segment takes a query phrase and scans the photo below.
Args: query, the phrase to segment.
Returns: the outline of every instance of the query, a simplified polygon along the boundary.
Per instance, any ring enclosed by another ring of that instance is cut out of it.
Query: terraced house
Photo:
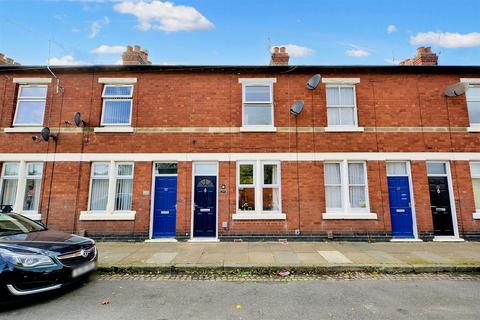
[[[417,56],[396,66],[291,66],[285,48],[275,48],[268,66],[162,66],[149,64],[147,52],[136,46],[123,53],[124,65],[47,67],[18,65],[4,59],[0,69],[0,119],[1,203],[33,219],[42,221],[53,228],[105,239],[188,239],[194,241],[283,239],[436,240],[480,239],[480,66],[440,66],[430,48],[419,48]]]

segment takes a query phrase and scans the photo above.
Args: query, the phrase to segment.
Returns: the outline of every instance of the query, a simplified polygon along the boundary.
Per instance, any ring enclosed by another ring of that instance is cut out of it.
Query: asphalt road
[[[19,319],[37,320],[70,319],[109,319],[253,319],[456,319],[478,319],[480,314],[480,281],[432,280],[352,280],[348,281],[334,280],[295,281],[289,282],[242,282],[196,281],[130,280],[101,280],[97,279],[77,288],[43,299],[36,298],[27,300],[7,311],[0,312],[0,319],[14,320]],[[108,299],[109,304],[101,304],[103,299]]]

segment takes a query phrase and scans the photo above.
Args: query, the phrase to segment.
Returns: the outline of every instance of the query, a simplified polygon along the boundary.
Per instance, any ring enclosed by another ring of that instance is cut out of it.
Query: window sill
[[[282,213],[237,213],[232,215],[232,219],[235,220],[286,220],[286,214]]]
[[[335,212],[332,212],[328,213],[323,213],[323,219],[326,220],[376,220],[378,216],[374,213],[349,213],[339,212],[333,213]]]
[[[467,127],[467,131],[470,132],[480,132],[480,125],[473,125],[469,127]]]
[[[39,126],[16,126],[17,127],[5,128],[4,127],[4,132],[7,133],[39,133],[42,131],[43,127]]]
[[[345,126],[346,127],[337,126],[339,127],[325,127],[324,130],[326,132],[364,132],[364,127]]]
[[[105,133],[126,133],[130,133],[134,132],[134,128],[129,126],[106,126],[102,127],[98,127],[94,128],[94,132]]]
[[[41,221],[41,214],[39,213],[33,213],[24,212],[20,213],[21,215],[26,217],[32,220],[37,221]]]
[[[480,219],[480,212],[474,212],[473,215],[473,219]]]
[[[243,126],[241,127],[240,128],[240,132],[276,132],[277,130],[277,128],[272,126]]]
[[[79,218],[80,221],[94,221],[123,220],[135,220],[135,217],[136,211],[116,212],[109,213],[105,212],[82,211]]]

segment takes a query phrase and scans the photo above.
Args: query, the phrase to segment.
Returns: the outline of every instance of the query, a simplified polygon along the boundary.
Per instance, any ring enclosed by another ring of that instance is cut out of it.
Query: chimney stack
[[[404,60],[405,61],[400,62],[400,65],[415,65],[419,66],[424,65],[433,66],[438,65],[438,56],[437,54],[432,52],[430,47],[420,47],[418,48],[417,49],[417,56],[413,58]]]
[[[11,58],[5,57],[5,55],[1,53],[0,54],[0,65],[18,65],[20,64],[16,62]]]
[[[148,59],[148,51],[144,49],[143,51],[139,45],[135,45],[134,47],[128,45],[126,50],[122,55],[122,64],[125,65],[144,65],[151,64],[151,63]]]
[[[270,65],[275,66],[284,66],[288,65],[289,61],[289,56],[287,52],[285,47],[273,47],[273,51],[271,55],[271,58]]]

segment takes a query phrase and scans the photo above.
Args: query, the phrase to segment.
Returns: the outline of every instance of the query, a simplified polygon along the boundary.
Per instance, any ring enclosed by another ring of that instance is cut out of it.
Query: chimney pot
[[[148,59],[148,51],[146,50],[141,50],[141,48],[138,44],[134,46],[127,46],[126,50],[122,55],[122,64],[125,65],[140,65],[151,64],[151,63]]]
[[[438,56],[437,54],[432,52],[430,47],[421,47],[417,48],[417,56],[414,57],[400,62],[400,65],[428,65],[432,66],[433,65],[438,65]]]
[[[271,55],[271,58],[270,65],[276,65],[274,66],[283,65],[288,65],[289,60],[289,56],[287,52],[285,47],[281,47],[275,46]]]

